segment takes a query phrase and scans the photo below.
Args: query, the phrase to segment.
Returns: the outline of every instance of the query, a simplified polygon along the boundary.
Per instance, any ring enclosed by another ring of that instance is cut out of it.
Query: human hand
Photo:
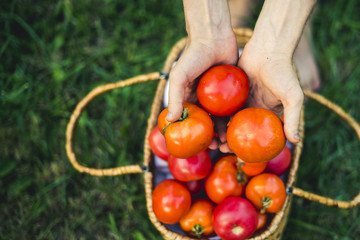
[[[280,118],[284,113],[284,129],[286,137],[290,142],[296,143],[300,141],[299,130],[300,115],[304,97],[300,84],[292,64],[292,57],[299,40],[305,24],[317,0],[305,1],[300,1],[296,0],[286,2],[273,0],[265,1],[255,27],[253,35],[245,47],[239,61],[238,66],[244,70],[249,78],[250,86],[250,90],[247,102],[247,107],[261,107],[269,109],[276,113]],[[230,151],[229,146],[225,143],[220,146],[220,150],[224,152]]]
[[[250,43],[246,45],[238,64],[247,74],[250,82],[250,90],[247,102],[247,107],[261,107],[271,110],[280,117],[284,114],[284,129],[286,137],[289,141],[295,143],[299,142],[300,138],[298,130],[300,119],[300,114],[304,98],[302,90],[291,60],[291,55],[285,54],[281,52],[266,52],[261,50],[261,48],[250,42]]]
[[[182,113],[184,101],[194,102],[196,99],[195,89],[197,84],[196,79],[209,68],[217,64],[227,64],[236,65],[238,58],[238,51],[235,34],[232,29],[230,21],[230,15],[227,0],[216,1],[202,0],[197,1],[189,0],[183,0],[186,24],[186,28],[188,33],[188,38],[186,46],[180,58],[170,73],[169,79],[170,83],[169,90],[169,100],[167,120],[172,122],[178,120]]]
[[[230,64],[235,65],[238,59],[238,50],[235,36],[227,39],[215,40],[196,40],[191,42],[185,49],[182,55],[170,74],[169,99],[169,103],[168,107],[169,113],[167,116],[167,121],[176,121],[182,114],[184,101],[191,102],[196,102],[196,89],[197,83],[196,79],[209,68],[217,64]],[[221,142],[226,142],[226,137],[225,133],[226,125],[221,118],[214,118],[215,131],[219,133],[219,138],[214,138],[209,147],[211,149],[216,149]]]
[[[239,61],[238,66],[245,71],[249,79],[250,85],[250,90],[245,107],[259,107],[268,109],[274,112],[280,117],[284,114],[284,129],[286,137],[290,142],[297,143],[300,139],[298,132],[298,127],[300,119],[300,114],[304,96],[294,69],[289,55],[278,52],[265,52],[261,47],[249,42],[245,47]],[[219,150],[225,153],[232,152],[226,141],[220,141]],[[223,126],[218,133],[219,137],[226,137],[226,127],[223,122]]]
[[[189,40],[187,45],[178,61],[170,73],[169,82],[170,80],[169,93],[169,103],[168,107],[169,111],[167,118],[168,121],[175,121],[180,117],[183,110],[183,101],[192,102],[196,102],[196,94],[197,78],[208,69],[213,66],[219,64],[227,64],[236,65],[238,58],[238,50],[235,36],[233,35],[226,39],[201,39]]]

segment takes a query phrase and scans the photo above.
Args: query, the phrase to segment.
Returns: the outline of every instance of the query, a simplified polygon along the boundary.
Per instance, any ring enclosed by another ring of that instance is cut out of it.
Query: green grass
[[[0,239],[159,239],[160,235],[148,220],[142,175],[131,175],[99,178],[79,173],[71,166],[65,153],[65,129],[71,113],[77,104],[93,87],[138,75],[161,70],[167,54],[174,43],[186,35],[181,1],[140,0],[136,1],[95,0],[91,1],[44,1],[15,0],[1,2],[0,9],[0,177]],[[104,168],[130,164],[141,163],[145,128],[156,86],[155,82],[106,93],[92,102],[81,117],[75,133],[75,149],[78,159],[87,166]],[[343,200],[351,199],[359,192],[360,172],[360,161],[359,142],[351,129],[332,113],[314,102],[306,101],[306,136],[296,186],[320,194]],[[358,12],[360,5],[357,0],[320,1],[313,22],[314,50],[320,69],[322,81],[321,94],[335,102],[360,122],[360,44],[360,18]],[[360,216],[359,207],[349,210],[341,210],[294,197],[291,214],[283,239],[360,239]]]

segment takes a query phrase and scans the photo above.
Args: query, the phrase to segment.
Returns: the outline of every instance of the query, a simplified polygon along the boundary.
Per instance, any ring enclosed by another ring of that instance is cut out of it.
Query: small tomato
[[[245,73],[238,67],[230,65],[218,65],[210,68],[200,78],[196,91],[199,102],[208,112],[216,116],[230,116],[238,110],[245,104],[249,90],[249,82]]]
[[[154,154],[160,158],[166,161],[168,160],[169,154],[166,148],[165,138],[164,137],[157,126],[151,132],[149,136],[149,141],[150,147]]]
[[[152,194],[152,203],[153,211],[158,220],[166,224],[173,224],[178,223],[182,216],[187,213],[190,207],[191,203],[191,196],[189,190],[184,186],[180,183],[175,180],[169,179],[158,184],[155,188]]]
[[[273,173],[280,176],[281,175],[286,172],[290,165],[292,156],[292,155],[290,150],[286,145],[282,151],[281,151],[279,155],[267,162],[267,166],[266,167],[265,172]]]
[[[215,209],[213,213],[213,224],[214,230],[218,235],[220,237],[225,240],[241,240],[249,238],[255,231],[257,226],[258,218],[257,212],[253,205],[249,201],[245,199],[240,197],[230,196],[223,200]]]
[[[241,159],[246,162],[265,162],[270,160],[279,154],[285,146],[286,141],[282,122],[276,114],[269,110],[261,108],[245,108],[234,115],[229,124],[227,131],[227,141],[230,149]]]
[[[212,216],[213,210],[215,206],[209,201],[204,199],[198,199],[191,205],[190,209],[180,220],[180,225],[181,229],[191,235],[199,238],[204,237],[210,236],[213,232],[212,220]]]
[[[183,113],[179,120],[172,122],[167,122],[166,117],[168,112],[168,108],[165,108],[160,114],[158,118],[158,127],[165,137],[166,147],[170,155],[180,158],[189,158],[207,149],[213,139],[214,133],[214,125],[212,119],[206,111],[194,104],[185,102],[183,105],[184,107]]]
[[[245,194],[247,199],[252,202],[255,207],[261,210],[261,214],[266,212],[271,213],[275,213],[279,211],[283,205],[286,199],[286,191],[285,186],[282,180],[277,175],[269,173],[263,173],[256,176],[251,179],[248,183],[245,190]]]
[[[258,213],[258,222],[256,230],[262,229],[266,224],[267,220],[267,214],[265,213],[256,212]]]
[[[217,161],[209,175],[205,180],[204,184],[206,193],[211,200],[216,203],[220,203],[224,199],[229,196],[238,196],[242,194],[244,190],[244,186],[247,180],[247,176],[238,168],[237,163],[237,159],[235,155],[228,155],[224,156]]]
[[[241,170],[248,176],[254,176],[259,174],[263,172],[265,169],[267,165],[267,162],[254,163],[246,162],[240,162]]]
[[[209,153],[205,150],[189,158],[177,158],[173,156],[169,157],[168,161],[170,173],[174,176],[174,178],[180,181],[186,182],[195,180],[199,180],[205,178],[209,173],[211,169],[211,164],[212,166],[211,159]]]

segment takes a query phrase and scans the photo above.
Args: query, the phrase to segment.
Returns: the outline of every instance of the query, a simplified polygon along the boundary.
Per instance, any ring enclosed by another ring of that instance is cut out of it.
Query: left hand
[[[292,64],[291,56],[277,52],[270,52],[262,51],[261,47],[249,42],[245,47],[238,63],[239,67],[246,72],[250,83],[250,90],[246,105],[246,107],[260,107],[268,109],[274,112],[280,117],[284,114],[284,129],[286,137],[290,142],[295,143],[299,142],[300,138],[298,130],[300,119],[300,115],[304,97],[300,84]],[[226,142],[219,147],[222,152],[231,152]],[[225,132],[219,133],[219,136],[224,136]]]

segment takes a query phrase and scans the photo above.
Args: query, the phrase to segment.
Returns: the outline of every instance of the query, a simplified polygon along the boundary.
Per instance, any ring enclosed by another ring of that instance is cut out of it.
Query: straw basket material
[[[111,176],[134,173],[142,173],[144,176],[144,182],[147,206],[149,217],[151,221],[165,239],[170,239],[187,240],[191,238],[169,230],[162,223],[158,221],[152,209],[152,202],[153,180],[154,174],[150,170],[149,166],[153,158],[148,140],[150,132],[157,123],[157,117],[162,107],[162,100],[167,77],[170,71],[172,66],[185,46],[186,40],[185,38],[175,44],[167,58],[162,72],[156,72],[138,76],[125,80],[100,86],[94,89],[79,102],[71,116],[66,132],[66,151],[71,164],[80,172],[96,176]],[[148,120],[146,133],[144,137],[144,158],[142,164],[138,164],[107,169],[96,169],[84,167],[77,161],[76,156],[73,150],[73,134],[78,119],[86,105],[96,97],[106,92],[114,89],[126,87],[132,85],[154,80],[159,80],[158,86],[155,95]],[[294,195],[329,206],[335,206],[339,208],[351,208],[357,206],[360,202],[360,192],[355,198],[350,201],[340,201],[313,194],[298,188],[294,186],[303,144],[303,141],[294,146],[292,164],[286,181],[287,197],[285,202],[281,210],[275,214],[267,228],[263,231],[254,235],[251,239],[255,240],[270,239],[280,239],[284,230],[290,210],[292,197]],[[304,89],[304,94],[310,99],[314,100],[333,111],[348,123],[353,129],[360,140],[360,127],[358,123],[338,106],[326,99],[320,95]],[[242,48],[250,38],[253,30],[240,28],[242,29],[234,29],[236,34],[239,48]],[[301,139],[304,140],[304,107],[301,114],[300,131]]]

